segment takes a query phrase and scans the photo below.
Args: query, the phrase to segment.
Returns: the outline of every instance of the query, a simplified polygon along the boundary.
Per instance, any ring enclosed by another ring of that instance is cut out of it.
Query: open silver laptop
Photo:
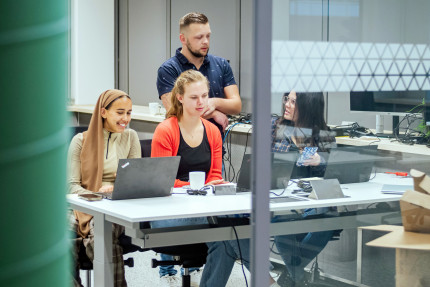
[[[292,152],[285,153],[283,152],[271,152],[271,189],[283,189],[287,186],[290,179],[292,171],[298,157],[298,153]],[[237,183],[237,192],[247,192],[251,191],[250,187],[251,183],[251,154],[244,154],[241,167],[238,178]]]
[[[108,199],[117,200],[169,196],[177,175],[180,160],[180,156],[173,157],[166,157],[123,159],[119,160],[116,178],[113,191],[111,195],[105,197]]]
[[[375,162],[381,158],[376,155],[376,148],[375,151],[375,155],[371,154],[365,154],[358,151],[349,150],[345,150],[341,148],[331,150],[328,161],[324,176],[324,179],[338,179],[340,184],[353,183],[365,182],[369,181]]]

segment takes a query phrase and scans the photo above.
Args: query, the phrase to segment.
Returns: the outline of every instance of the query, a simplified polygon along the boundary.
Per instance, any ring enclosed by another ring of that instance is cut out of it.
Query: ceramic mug
[[[202,188],[205,184],[205,172],[199,172],[195,171],[193,172],[189,172],[189,176],[190,186],[192,190],[198,190]]]

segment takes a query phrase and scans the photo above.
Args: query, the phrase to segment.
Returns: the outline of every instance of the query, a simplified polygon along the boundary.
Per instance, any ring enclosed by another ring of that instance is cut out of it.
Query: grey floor
[[[356,230],[344,230],[341,234],[341,239],[337,241],[330,241],[324,250],[318,256],[319,269],[325,274],[339,278],[345,279],[348,284],[337,284],[341,282],[329,281],[328,286],[360,286],[355,282],[357,277],[357,251]],[[395,286],[395,255],[394,250],[386,250],[379,248],[364,246],[363,247],[362,272],[362,280],[363,286],[382,287],[386,287]],[[133,257],[136,265],[132,268],[126,267],[126,277],[129,287],[145,287],[162,286],[158,273],[158,269],[151,268],[151,259],[157,258],[157,254],[151,251],[146,252],[138,252],[127,254],[124,258]],[[236,263],[233,270],[226,287],[246,287],[245,281],[241,266],[240,264]],[[363,242],[367,242],[382,235],[377,232],[368,232],[363,235]],[[272,254],[274,263],[282,263],[281,259]],[[250,273],[244,268],[249,287],[250,285]],[[83,272],[81,272],[81,277],[86,287],[85,277]],[[277,274],[273,273],[271,275],[276,279]],[[199,286],[195,284],[192,286]],[[308,268],[313,264],[311,263]]]
[[[325,273],[350,281],[357,281],[357,234],[356,230],[344,230],[341,234],[341,240],[337,241],[330,241],[324,250],[318,255],[319,267]],[[395,250],[375,247],[370,247],[363,244],[361,270],[362,284],[373,287],[388,287],[395,286]],[[365,243],[382,236],[386,232],[370,231],[363,232],[363,243]]]
[[[151,259],[157,258],[157,254],[151,251],[146,252],[136,252],[127,254],[124,258],[133,257],[135,265],[133,268],[125,267],[126,271],[126,279],[129,287],[147,287],[162,286],[158,273],[158,268],[151,268]],[[240,264],[236,263],[233,270],[226,287],[244,287],[246,286],[243,272]],[[85,273],[81,270],[81,276],[84,286],[88,286],[86,283]],[[248,271],[244,268],[248,283],[250,287],[250,275]],[[93,283],[91,286],[95,286]],[[197,284],[192,286],[198,286]]]

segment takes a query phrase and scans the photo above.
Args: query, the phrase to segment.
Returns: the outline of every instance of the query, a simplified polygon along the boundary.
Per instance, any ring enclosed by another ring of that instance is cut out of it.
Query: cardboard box
[[[416,191],[406,191],[403,195],[400,201],[400,205],[403,225],[405,231],[413,232],[430,233],[430,196],[420,192]]]
[[[414,191],[406,191],[403,195],[400,201],[400,205],[404,230],[411,232],[430,233],[430,177],[419,171],[411,169],[410,173],[414,181]]]
[[[409,174],[413,177],[414,185],[414,190],[405,192],[400,200],[400,204],[403,226],[395,226],[389,227],[385,226],[373,227],[373,229],[378,228],[382,231],[392,230],[391,232],[372,241],[367,243],[368,246],[391,248],[396,248],[396,287],[426,287],[430,286],[430,190],[430,177],[422,172],[412,169]]]
[[[430,234],[410,232],[405,231],[401,226],[392,226],[393,231],[379,238],[367,243],[368,246],[391,248],[396,248],[396,287],[426,287],[430,286],[430,274],[429,270],[430,262]],[[387,230],[387,228],[381,228],[381,230]]]

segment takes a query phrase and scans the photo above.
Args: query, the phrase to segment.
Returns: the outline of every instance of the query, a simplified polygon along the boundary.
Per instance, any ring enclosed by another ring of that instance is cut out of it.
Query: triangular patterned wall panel
[[[423,44],[371,43],[314,42],[284,41],[272,41],[272,92],[285,92],[293,89],[297,91],[310,92],[314,91],[335,92],[363,91],[368,90],[425,90],[430,89],[430,46]]]

